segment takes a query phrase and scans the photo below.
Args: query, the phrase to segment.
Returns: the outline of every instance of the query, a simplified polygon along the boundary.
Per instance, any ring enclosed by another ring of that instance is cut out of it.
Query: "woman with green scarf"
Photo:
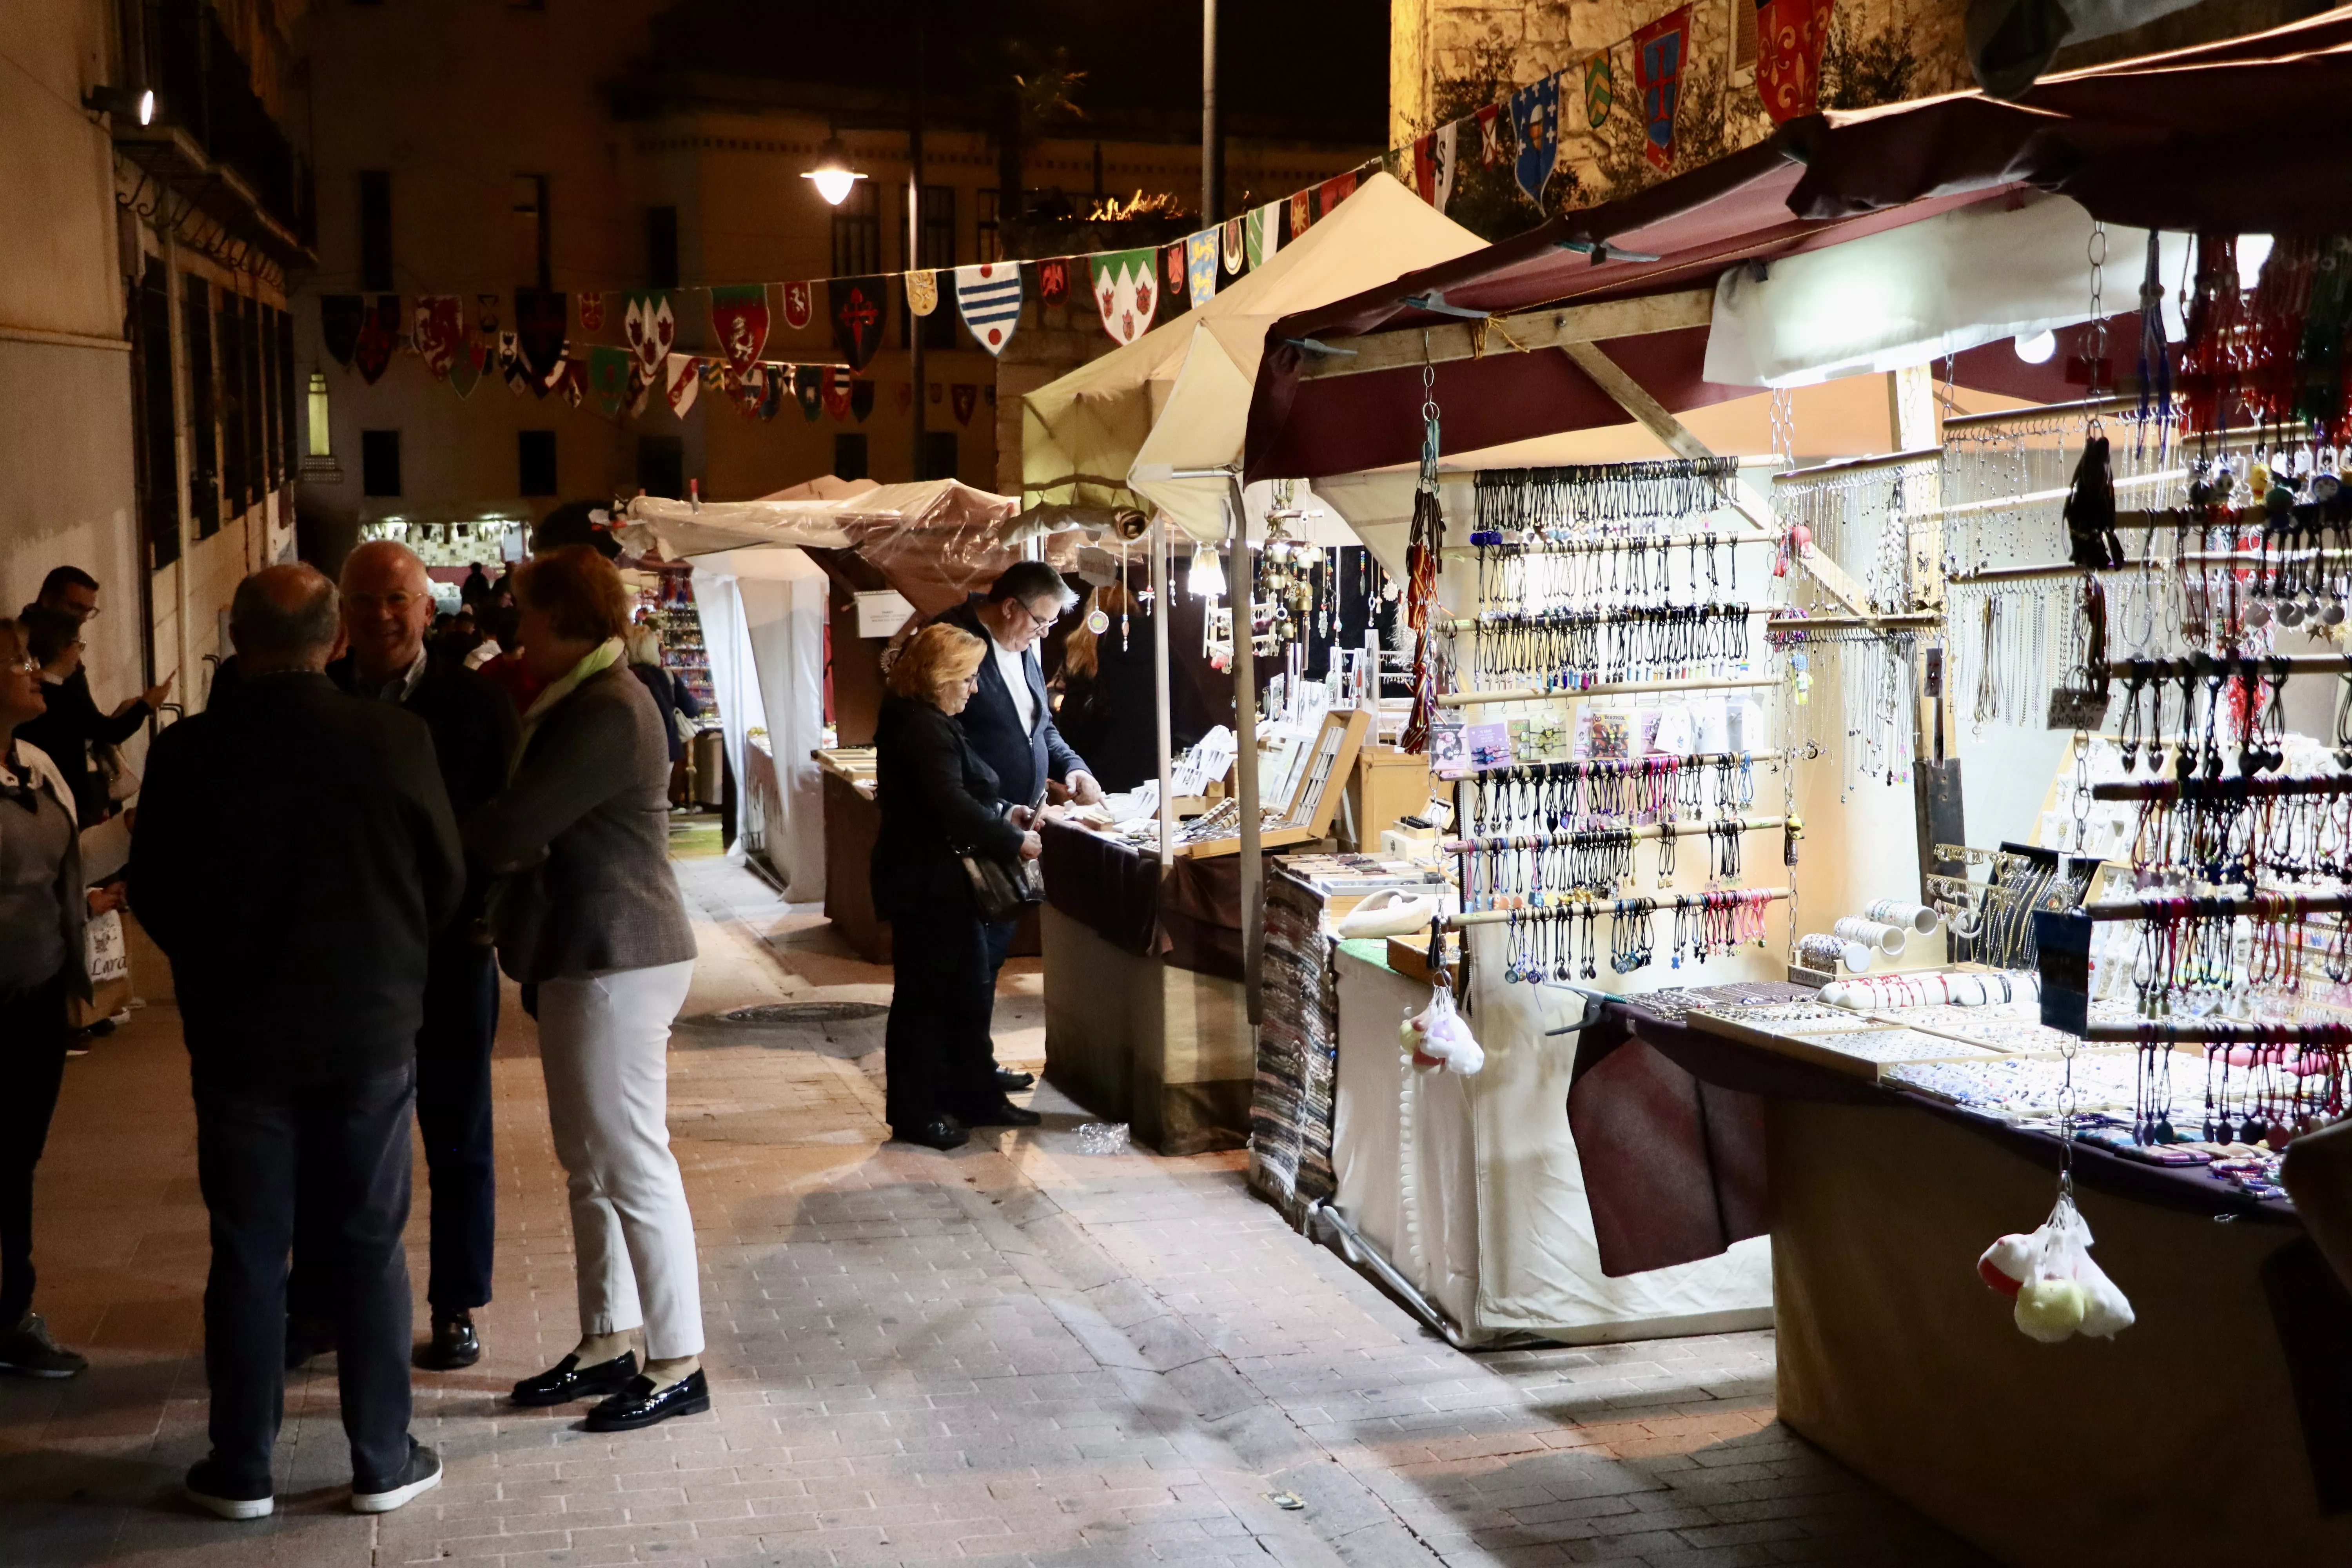
[[[667,1053],[669,1027],[688,992],[696,947],[667,856],[669,759],[663,718],[622,657],[631,596],[614,566],[591,546],[571,545],[536,555],[513,574],[526,665],[546,685],[524,714],[509,787],[466,825],[467,844],[499,878],[488,900],[501,967],[515,981],[533,986],[553,1142],[568,1176],[583,1338],[555,1368],[515,1385],[515,1403],[541,1406],[596,1396],[590,1430],[625,1430],[709,1408],[693,1222],[667,1130]]]

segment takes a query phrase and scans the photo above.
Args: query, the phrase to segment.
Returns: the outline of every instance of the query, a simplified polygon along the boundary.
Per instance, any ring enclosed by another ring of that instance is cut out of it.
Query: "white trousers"
[[[583,1334],[614,1333],[644,1325],[648,1360],[698,1355],[704,1347],[697,1251],[691,1215],[666,1124],[668,1028],[687,996],[694,964],[687,963],[560,978],[540,984],[537,1003],[541,1060],[555,1150],[567,1173]]]

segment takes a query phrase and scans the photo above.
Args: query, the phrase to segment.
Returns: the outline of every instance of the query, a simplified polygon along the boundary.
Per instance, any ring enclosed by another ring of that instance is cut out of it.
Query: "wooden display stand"
[[[1271,850],[1323,839],[1329,830],[1373,718],[1369,711],[1359,709],[1326,712],[1313,749],[1279,817],[1270,821],[1260,830],[1260,850]],[[1240,854],[1242,842],[1237,832],[1231,836],[1207,838],[1175,846],[1174,855],[1186,858]]]
[[[1345,792],[1347,809],[1340,820],[1339,840],[1343,848],[1360,853],[1377,853],[1381,847],[1381,832],[1403,817],[1421,814],[1429,798],[1429,768],[1426,755],[1380,744],[1366,744],[1359,752]]]

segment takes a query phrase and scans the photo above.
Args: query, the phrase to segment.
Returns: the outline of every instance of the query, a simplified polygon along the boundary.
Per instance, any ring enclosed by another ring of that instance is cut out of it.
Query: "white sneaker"
[[[411,1438],[408,1464],[379,1489],[362,1490],[355,1479],[351,1502],[353,1511],[364,1514],[383,1513],[397,1510],[423,1493],[442,1484],[443,1468],[436,1451]]]

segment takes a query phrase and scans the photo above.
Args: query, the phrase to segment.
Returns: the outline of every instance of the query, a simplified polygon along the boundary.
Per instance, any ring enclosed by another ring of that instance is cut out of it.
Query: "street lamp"
[[[829,136],[819,147],[816,167],[803,173],[802,177],[813,180],[821,196],[830,205],[837,206],[846,198],[856,182],[867,177],[851,168],[845,144],[836,136]]]
[[[83,100],[86,110],[110,114],[119,120],[134,120],[141,127],[152,124],[155,116],[156,100],[153,90],[100,84],[87,90]]]

